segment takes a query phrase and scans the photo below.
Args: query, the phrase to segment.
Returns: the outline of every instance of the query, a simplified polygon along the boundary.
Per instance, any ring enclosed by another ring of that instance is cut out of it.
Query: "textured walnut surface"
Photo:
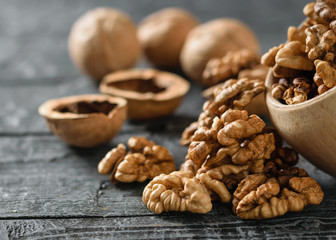
[[[300,211],[306,206],[311,204],[315,205],[320,204],[323,199],[324,194],[320,186],[316,181],[309,177],[307,173],[298,169],[293,168],[288,170],[281,171],[274,175],[256,174],[247,176],[238,186],[234,193],[233,210],[238,216],[244,219],[265,219],[283,215],[287,212],[296,212]]]
[[[210,99],[203,104],[203,112],[198,116],[198,121],[192,123],[186,128],[182,134],[182,137],[180,141],[181,145],[188,145],[191,141],[192,136],[197,129],[204,127],[209,128],[212,124],[213,119],[217,116],[218,117],[228,109],[230,108],[235,109],[244,109],[252,100],[256,96],[265,91],[265,86],[262,80],[254,79],[243,78],[238,80],[234,79],[230,79],[221,84],[214,88],[208,97]]]
[[[130,137],[127,144],[130,151],[127,152],[126,148],[122,143],[108,152],[98,165],[98,172],[102,174],[110,174],[110,178],[113,183],[122,182],[142,182],[148,179],[152,179],[162,173],[166,173],[167,174],[175,170],[175,164],[173,158],[167,149],[148,140],[144,137]]]
[[[114,1],[109,0],[95,1],[83,0],[79,1],[47,0],[1,1],[0,46],[0,99],[2,104],[0,122],[0,217],[0,239],[49,239],[56,235],[61,239],[170,239],[206,238],[229,239],[312,239],[335,238],[336,214],[336,180],[317,169],[300,156],[299,166],[306,169],[310,176],[320,183],[325,194],[324,201],[318,206],[309,206],[297,213],[289,213],[271,220],[259,221],[246,221],[234,216],[230,205],[214,201],[212,210],[207,214],[167,213],[157,216],[146,208],[141,199],[143,189],[147,183],[126,183],[112,184],[107,176],[100,175],[97,170],[97,164],[109,150],[116,147],[120,143],[126,143],[130,136],[144,136],[158,144],[167,147],[175,159],[177,167],[184,161],[183,157],[188,150],[178,143],[184,128],[198,117],[204,101],[200,96],[203,89],[193,84],[184,102],[173,117],[142,123],[126,122],[120,134],[112,142],[92,150],[86,150],[69,147],[50,134],[43,120],[37,113],[36,108],[47,99],[71,95],[98,92],[96,86],[79,74],[71,63],[67,53],[67,38],[71,25],[76,18],[89,9],[99,6],[114,6],[129,13],[135,21],[139,21],[149,13],[170,5],[180,6],[191,11],[203,21],[217,17],[228,16],[238,17],[253,28],[260,40],[262,48],[261,53],[285,40],[285,32],[288,26],[301,22],[303,18],[301,12],[307,1],[300,0],[290,1],[271,1],[267,0],[249,1],[244,0],[226,1],[141,0],[141,4],[132,0]],[[146,66],[143,61],[138,67]]]
[[[266,66],[272,67],[274,77],[276,81],[272,87],[272,96],[280,101],[289,105],[301,103],[320,94],[324,93],[336,85],[335,79],[336,69],[335,71],[336,37],[336,2],[333,0],[318,0],[315,2],[311,2],[305,5],[303,12],[307,17],[298,27],[290,26],[287,33],[287,42],[271,48],[261,57],[261,63]],[[304,84],[295,84],[296,77],[307,77]]]
[[[210,59],[205,68],[203,75],[202,84],[206,86],[212,86],[220,82],[224,82],[226,80],[230,78],[235,78],[241,70],[246,69],[251,69],[260,63],[260,57],[253,52],[246,49],[242,49],[238,51],[231,51],[226,53],[223,57]]]
[[[272,153],[275,149],[275,142],[273,134],[268,132],[262,133],[265,127],[265,123],[260,118],[255,115],[250,115],[245,111],[229,109],[222,114],[220,119],[216,116],[210,129],[204,127],[197,130],[194,134],[188,150],[187,160],[181,169],[186,170],[191,169],[191,171],[209,191],[213,199],[219,199],[223,202],[230,202],[231,196],[229,190],[237,186],[238,183],[250,173],[259,173],[264,171],[264,164],[266,159],[270,159]]]
[[[177,171],[167,175],[163,174],[154,178],[145,188],[143,194],[143,201],[149,209],[157,214],[159,214],[164,211],[181,211],[179,212],[187,211],[195,213],[206,213],[210,211],[212,207],[211,200],[207,190],[197,179],[193,178],[191,172],[181,172]]]

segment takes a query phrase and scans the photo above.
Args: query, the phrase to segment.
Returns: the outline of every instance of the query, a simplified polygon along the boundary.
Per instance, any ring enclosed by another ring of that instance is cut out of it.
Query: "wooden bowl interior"
[[[331,89],[327,92],[305,102],[294,105],[284,105],[271,96],[271,87],[274,81],[275,80],[271,69],[266,79],[267,94],[266,95],[266,103],[272,123],[276,127],[283,139],[309,161],[322,170],[336,177],[336,88]]]

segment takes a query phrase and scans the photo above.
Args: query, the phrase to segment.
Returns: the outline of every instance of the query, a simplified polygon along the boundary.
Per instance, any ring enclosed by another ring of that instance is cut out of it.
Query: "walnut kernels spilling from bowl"
[[[304,7],[303,12],[307,17],[298,27],[289,27],[287,35],[287,42],[271,49],[262,56],[262,63],[272,68],[275,82],[272,88],[272,96],[281,102],[290,105],[301,103],[324,93],[336,85],[336,69],[335,65],[336,43],[336,16],[335,1],[317,0],[318,1],[309,3]]]
[[[79,95],[50,100],[46,102],[39,107],[39,112],[46,120],[48,125],[52,132],[65,142],[71,145],[81,147],[93,147],[104,143],[108,141],[118,134],[127,116],[127,102],[125,99],[101,95]]]
[[[135,120],[145,120],[165,116],[173,113],[182,101],[184,96],[188,92],[190,85],[186,80],[174,74],[162,71],[151,69],[135,69],[122,71],[106,75],[100,85],[100,90],[102,93],[120,97],[127,99],[128,103],[128,118]]]
[[[300,211],[306,206],[312,204],[319,204],[322,200],[324,195],[319,184],[314,180],[302,169],[291,167],[298,162],[298,156],[293,149],[282,146],[283,142],[280,136],[274,129],[265,127],[267,125],[255,114],[249,115],[246,110],[240,110],[260,91],[264,91],[265,87],[260,80],[242,79],[238,81],[229,80],[213,91],[215,99],[204,104],[204,111],[199,118],[207,121],[200,124],[193,124],[192,129],[188,152],[185,162],[181,165],[180,170],[168,174],[162,174],[154,178],[145,188],[143,194],[143,201],[151,212],[159,214],[165,211],[187,211],[197,213],[206,213],[212,209],[211,201],[218,200],[225,203],[230,202],[232,198],[230,191],[238,187],[233,196],[233,212],[239,217],[245,219],[259,219],[270,218],[282,215],[290,211]]]

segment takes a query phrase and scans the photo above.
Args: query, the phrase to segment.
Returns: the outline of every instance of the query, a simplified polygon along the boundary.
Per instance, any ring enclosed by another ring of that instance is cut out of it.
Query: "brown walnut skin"
[[[170,68],[175,68],[179,67],[179,58],[182,47],[189,32],[199,23],[195,16],[185,10],[178,8],[165,8],[150,15],[142,20],[138,27],[138,37],[142,47],[146,59],[154,65],[159,67]]]
[[[258,79],[263,81],[264,82],[266,78],[267,74],[269,70],[269,67],[261,65],[258,65],[250,69],[245,69],[239,72],[238,75],[238,80],[243,78],[247,78],[251,80],[254,79]],[[261,93],[253,98],[250,103],[246,106],[246,110],[250,113],[252,114],[253,113],[259,115],[263,115],[261,116],[267,115],[267,109],[265,101],[265,96],[264,92],[261,92]],[[222,86],[226,83],[220,83],[208,88],[202,92],[202,97],[210,99],[213,95],[213,91],[220,86]],[[189,143],[185,142],[180,143],[183,145],[187,145]]]
[[[189,33],[181,52],[180,58],[182,69],[190,78],[196,82],[201,83],[203,72],[208,61],[212,58],[219,58],[224,56],[229,51],[237,51],[243,48],[250,50],[258,54],[259,52],[259,44],[257,39],[253,32],[244,24],[238,20],[227,18],[223,18],[219,19],[216,19],[203,24],[196,27]]]
[[[151,69],[134,69],[132,70],[121,71],[107,75],[100,84],[100,90],[102,93],[125,98],[128,102],[128,117],[133,120],[145,120],[165,116],[173,113],[182,101],[184,96],[188,92],[190,85],[186,80],[174,74],[162,71]]]
[[[324,195],[320,185],[313,179],[309,177],[303,169],[294,168],[290,168],[278,172],[275,176],[273,176],[262,174],[255,174],[247,176],[244,180],[240,182],[234,194],[233,205],[233,212],[239,217],[243,219],[265,219],[272,218],[283,215],[287,212],[298,212],[308,205],[319,205],[323,199]]]
[[[140,56],[141,51],[140,44],[137,38],[136,32],[136,28],[130,17],[124,13],[118,10],[109,8],[98,8],[88,12],[77,20],[74,24],[71,31],[68,44],[71,57],[76,66],[95,80],[99,82],[105,75],[114,71],[132,67],[137,61]]]
[[[167,174],[162,174],[154,178],[144,189],[142,200],[144,202],[148,209],[157,214],[164,212],[175,211],[183,212],[186,211],[194,213],[206,213],[212,210],[212,205],[210,196],[207,190],[197,179],[193,178],[193,174],[190,172],[176,171],[166,175]]]
[[[116,148],[111,149],[99,163],[98,166],[98,172],[101,174],[110,174],[110,181],[115,184],[119,182],[142,182],[148,179],[152,179],[157,176],[163,173],[168,174],[176,169],[173,157],[165,147],[157,145],[153,142],[148,140],[144,137],[130,137],[127,144],[129,149],[128,153],[124,144],[118,144]]]
[[[127,101],[121,98],[99,95],[79,95],[50,100],[46,102],[39,107],[39,112],[46,120],[50,130],[62,140],[71,145],[81,147],[93,147],[107,142],[120,132],[120,130],[127,117]]]
[[[219,117],[229,108],[238,109],[243,109],[250,104],[253,98],[261,93],[265,91],[265,86],[262,80],[256,80],[245,78],[243,78],[238,80],[234,79],[229,79],[223,83],[219,84],[215,87],[210,88],[203,91],[203,96],[210,99],[203,104],[203,112],[199,116],[198,121],[193,123],[188,127],[185,130],[182,135],[180,142],[182,145],[186,145],[190,144],[192,136],[198,128],[205,127],[210,128],[213,120],[216,116]]]
[[[242,49],[238,51],[230,51],[226,53],[223,57],[219,58],[213,58],[209,60],[203,73],[203,79],[202,84],[206,86],[213,86],[218,83],[223,82],[238,75],[241,70],[246,69],[252,68],[260,63],[260,57],[256,53],[246,49]]]

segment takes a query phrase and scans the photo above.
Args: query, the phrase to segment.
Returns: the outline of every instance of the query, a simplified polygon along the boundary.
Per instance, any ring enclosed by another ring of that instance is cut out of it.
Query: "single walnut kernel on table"
[[[166,173],[167,174],[175,170],[175,164],[172,157],[169,153],[167,149],[161,146],[157,145],[143,137],[131,137],[128,141],[129,152],[126,151],[126,147],[122,144],[120,144],[115,148],[108,152],[104,158],[100,162],[98,166],[98,172],[102,174],[110,174],[111,183],[124,182],[142,182],[148,179],[152,179],[162,173]]]
[[[157,214],[170,211],[187,211],[195,213],[204,213],[209,212],[212,208],[211,199],[205,187],[196,179],[192,177],[192,173],[188,172],[178,171],[168,175],[162,174],[154,178],[145,188],[143,194],[143,201],[151,211]]]

